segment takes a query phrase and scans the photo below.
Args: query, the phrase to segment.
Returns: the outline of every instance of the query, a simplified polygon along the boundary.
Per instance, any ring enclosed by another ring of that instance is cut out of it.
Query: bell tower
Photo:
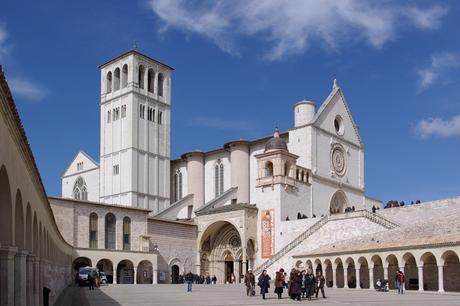
[[[131,50],[107,62],[100,66],[101,78],[101,106],[100,181],[100,202],[151,209],[154,213],[168,206],[170,202],[169,174],[170,170],[170,117],[171,95],[171,75],[173,68],[135,50]]]

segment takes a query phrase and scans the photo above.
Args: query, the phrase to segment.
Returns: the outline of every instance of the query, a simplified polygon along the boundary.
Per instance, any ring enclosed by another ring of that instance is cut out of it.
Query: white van
[[[88,267],[82,267],[79,269],[78,278],[78,285],[80,286],[89,285],[89,275],[92,275],[93,278],[95,278],[97,273],[96,268],[91,267],[87,266]]]

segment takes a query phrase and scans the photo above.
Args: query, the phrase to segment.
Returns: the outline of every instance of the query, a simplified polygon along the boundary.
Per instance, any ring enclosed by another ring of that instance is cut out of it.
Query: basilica
[[[219,283],[228,283],[233,275],[238,283],[249,268],[258,274],[265,270],[270,274],[281,268],[311,268],[324,273],[328,287],[372,289],[376,279],[392,279],[398,269],[404,271],[408,279],[407,290],[460,291],[460,225],[456,221],[460,213],[460,198],[445,199],[406,207],[383,209],[382,203],[366,194],[364,175],[364,145],[341,87],[335,79],[321,104],[306,100],[292,102],[292,128],[255,139],[224,140],[221,146],[209,151],[184,152],[178,159],[171,159],[171,92],[173,68],[133,49],[100,65],[100,155],[98,160],[82,151],[76,153],[62,176],[62,195],[58,197],[46,195],[7,83],[2,72],[0,136],[0,202],[2,231],[0,241],[1,297],[0,305],[10,305],[11,300],[20,299],[19,305],[42,305],[41,287],[49,287],[56,298],[80,266],[93,266],[106,273],[109,283],[153,284],[178,282],[180,275],[189,271],[202,276],[216,276]],[[24,285],[24,291],[15,294],[17,284]]]

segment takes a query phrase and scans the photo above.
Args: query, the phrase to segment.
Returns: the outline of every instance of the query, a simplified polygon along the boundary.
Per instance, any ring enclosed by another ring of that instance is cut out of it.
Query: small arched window
[[[130,239],[131,225],[131,221],[129,217],[124,217],[123,222],[123,250],[130,250]]]
[[[106,93],[111,93],[112,91],[112,73],[110,70],[107,74],[106,83]]]
[[[180,170],[177,170],[175,174],[174,180],[175,194],[175,202],[176,202],[182,199],[182,174]]]
[[[123,88],[127,87],[128,77],[128,66],[126,63],[124,66],[123,64],[122,73],[122,79],[121,77],[122,88]]]
[[[141,65],[139,66],[138,77],[138,85],[140,89],[144,89],[144,81],[145,69],[143,65]]]
[[[97,248],[97,235],[98,221],[98,217],[96,213],[92,213],[90,214],[89,225],[89,248]]]
[[[288,177],[290,176],[290,165],[289,163],[285,163],[284,170],[284,175]]]
[[[114,91],[116,91],[120,89],[120,68],[116,68],[114,72]]]
[[[269,161],[265,164],[265,176],[268,177],[272,177],[273,175],[273,163]]]
[[[215,197],[217,197],[223,194],[224,190],[224,166],[221,160],[220,159],[216,162],[215,169]]]
[[[153,69],[149,69],[148,72],[147,81],[148,79],[148,87],[147,85],[148,92],[154,93],[154,87],[155,73]]]
[[[74,184],[73,191],[73,195],[74,199],[81,200],[87,200],[88,196],[86,183],[84,179],[80,176],[76,179],[76,180]]]
[[[163,96],[164,77],[162,73],[159,73],[158,76],[158,94],[159,96]]]
[[[115,217],[112,213],[108,213],[105,217],[105,248],[108,249],[115,249],[116,245],[116,219]]]

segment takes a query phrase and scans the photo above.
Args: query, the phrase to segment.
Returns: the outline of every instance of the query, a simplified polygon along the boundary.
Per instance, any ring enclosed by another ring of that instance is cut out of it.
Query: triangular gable
[[[79,150],[74,157],[67,168],[66,169],[63,175],[63,177],[77,173],[77,165],[76,167],[77,162],[83,161],[84,163],[84,171],[90,170],[95,168],[99,168],[99,164],[87,154],[83,151]]]
[[[341,137],[348,141],[356,144],[360,147],[364,147],[357,126],[354,121],[344,95],[340,87],[339,86],[335,86],[330,94],[323,103],[313,119],[313,125],[332,134],[336,134],[334,123],[335,116],[338,114],[342,117],[345,129],[345,133]]]

